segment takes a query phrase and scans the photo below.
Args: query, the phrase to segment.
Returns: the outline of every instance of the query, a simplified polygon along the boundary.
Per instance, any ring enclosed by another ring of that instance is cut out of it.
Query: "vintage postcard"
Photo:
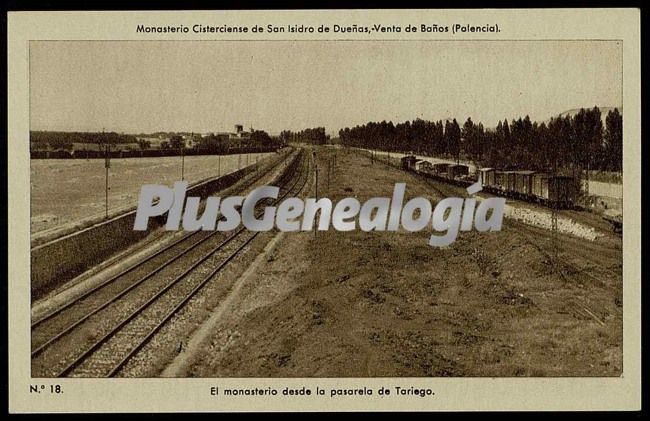
[[[636,9],[541,9],[537,10],[361,10],[93,12],[12,12],[8,13],[9,412],[135,412],[301,410],[640,410],[641,381],[640,12]]]

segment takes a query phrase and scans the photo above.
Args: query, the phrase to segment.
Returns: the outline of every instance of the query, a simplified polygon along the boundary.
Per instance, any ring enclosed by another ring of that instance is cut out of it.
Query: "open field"
[[[78,222],[84,219],[104,216],[105,210],[105,172],[103,159],[45,159],[31,161],[31,234],[48,229]],[[109,171],[109,192],[108,199],[109,213],[120,209],[136,206],[140,189],[143,184],[161,184],[170,185],[181,179],[181,157],[162,157],[160,158],[142,158],[112,159]],[[262,159],[270,153],[257,153],[244,155],[208,156],[185,156],[184,173],[185,179],[191,184],[204,179],[226,174],[237,170],[240,163],[242,167]]]

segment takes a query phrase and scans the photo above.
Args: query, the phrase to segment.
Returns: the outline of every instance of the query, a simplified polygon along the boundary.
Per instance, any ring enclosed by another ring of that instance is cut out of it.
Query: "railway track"
[[[622,276],[622,268],[613,268],[609,265],[605,264],[601,257],[607,253],[607,259],[617,259],[618,257],[612,254],[612,251],[604,247],[589,243],[567,235],[559,234],[556,243],[552,244],[553,233],[543,228],[533,227],[517,221],[510,221],[512,225],[526,241],[536,247],[547,259],[551,259],[555,253],[562,258],[562,262],[568,271],[585,275],[592,280],[597,281],[599,286],[611,289],[612,280]],[[579,263],[579,259],[588,262],[588,266]]]
[[[591,266],[587,267],[578,264],[566,257],[563,262],[572,272],[578,273],[598,282],[602,286],[609,287],[610,282],[606,282],[602,278],[614,278],[621,275],[617,271],[605,266],[599,258],[604,253],[612,253],[612,251],[596,244],[590,244],[577,238],[562,234],[557,234],[562,237],[557,243],[558,252],[569,253],[589,262]],[[545,228],[539,227],[533,227],[515,220],[509,220],[509,223],[525,241],[533,246],[548,259],[553,259],[552,245],[548,243],[552,237],[552,232]],[[463,188],[456,186],[450,186],[427,177],[423,177],[429,186],[441,197],[458,196],[468,196]],[[568,275],[561,270],[560,275],[566,280]]]
[[[193,251],[207,241],[218,235],[224,235],[215,231],[208,232],[200,231],[194,231],[181,237],[143,260],[134,264],[92,288],[88,290],[82,295],[62,306],[32,321],[31,327],[32,331],[32,357],[37,356],[52,343],[94,314],[110,304],[114,299],[119,298],[150,278],[156,275]],[[263,175],[263,174],[251,181],[255,184]],[[86,314],[81,318],[75,318],[74,314]],[[75,319],[75,323],[69,323],[71,318]],[[51,332],[59,332],[53,336]],[[278,167],[274,166],[270,171]]]
[[[246,176],[240,180],[241,182],[237,189],[244,189],[255,184],[266,175],[270,174],[282,165],[287,159],[279,159],[277,162],[273,163],[268,167],[264,167],[262,171],[256,170],[250,177]],[[107,286],[120,279],[123,279],[126,274],[142,266],[141,262],[135,264],[131,267],[127,268],[102,284],[96,287],[101,288]],[[160,241],[160,237],[154,235],[153,238],[145,239],[137,245],[130,249],[130,253],[137,253],[149,247],[155,242]],[[206,233],[194,232],[184,235],[172,244],[170,244],[170,249],[177,247],[182,247],[182,243],[190,240],[196,235],[203,235]],[[32,322],[32,328],[48,319],[62,309],[57,308],[44,315],[38,315]],[[164,262],[169,254],[166,249],[161,250],[156,254],[146,258],[151,261],[151,264],[155,264],[154,260]],[[233,189],[232,185],[224,190],[227,191]],[[34,247],[39,247],[48,242],[44,242],[43,244],[39,244]],[[164,253],[164,256],[159,256]]]
[[[524,224],[518,224],[517,228],[523,240],[537,249],[551,265],[552,270],[568,285],[577,285],[576,294],[568,299],[566,303],[570,309],[569,313],[573,313],[578,319],[595,321],[602,326],[606,324],[601,314],[607,314],[612,310],[622,316],[622,309],[617,306],[608,305],[604,307],[600,305],[595,306],[589,303],[588,296],[579,291],[585,285],[593,285],[615,294],[622,292],[616,285],[616,280],[622,278],[622,272],[616,273],[608,268],[604,268],[598,264],[587,266],[577,263],[574,258],[565,255],[561,257],[556,254],[565,250],[552,251],[547,242],[542,241],[543,237]],[[577,254],[578,258],[583,258],[582,254]],[[576,248],[571,249],[574,253]],[[550,234],[545,238],[549,239]]]
[[[141,269],[144,263],[168,262],[168,258],[173,258],[174,256],[168,256],[168,251],[182,245],[196,236],[208,236],[213,234],[200,231],[193,231],[180,237],[180,238],[151,255],[146,257],[144,261],[137,262],[88,291],[84,295],[77,298],[79,300],[95,292],[99,289],[109,286],[115,282],[124,278],[129,273],[137,269]],[[40,324],[45,322],[54,316],[63,311],[69,306],[76,302],[70,302],[62,307],[58,307],[43,315],[38,316],[32,321],[31,325],[32,329]],[[257,183],[263,177],[280,167],[284,160],[280,160],[264,171],[256,175],[245,183],[241,188],[246,188]],[[146,240],[142,246],[134,249],[134,252],[139,251],[150,245],[158,239],[147,241]],[[203,238],[195,239],[200,242]]]
[[[536,249],[552,266],[552,271],[569,284],[589,282],[614,293],[619,290],[615,285],[616,278],[622,278],[622,273],[605,266],[598,259],[603,250],[596,245],[587,245],[579,240],[561,234],[562,239],[553,244],[549,244],[553,234],[549,231],[542,228],[531,227],[518,221],[509,221],[510,227],[509,231],[517,234],[522,240]],[[599,315],[602,309],[596,310],[577,296],[568,300],[567,304],[579,318],[593,320],[601,325],[606,324]],[[467,196],[458,186],[439,185],[443,183],[424,177],[423,178],[440,198],[455,195]],[[588,261],[588,266],[578,263],[580,259]],[[621,308],[615,308],[618,313],[622,313]],[[594,252],[593,248],[597,248],[599,252]],[[586,245],[588,250],[582,250]],[[562,253],[561,258],[557,253]],[[552,249],[557,246],[557,250]]]
[[[114,377],[128,361],[182,308],[209,282],[234,259],[243,252],[259,233],[249,233],[242,227],[223,239],[223,233],[213,232],[195,232],[175,241],[140,263],[128,268],[60,308],[34,321],[32,325],[32,371],[34,376],[55,377],[73,376],[90,377]],[[291,170],[310,163],[299,156],[280,180],[281,194],[277,201],[304,188],[308,178],[308,171],[302,169],[291,183]]]

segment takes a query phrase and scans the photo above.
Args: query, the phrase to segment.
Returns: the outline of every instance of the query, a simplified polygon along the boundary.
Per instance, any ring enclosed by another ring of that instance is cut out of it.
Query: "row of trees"
[[[36,149],[44,149],[49,148],[54,150],[71,151],[74,143],[123,145],[127,144],[138,145],[134,148],[144,151],[152,148],[151,141],[130,135],[123,135],[112,132],[106,133],[53,132],[41,131],[31,131],[30,136],[30,141]],[[228,135],[211,134],[203,137],[199,134],[187,135],[192,137],[191,148],[211,153],[225,153],[232,146],[238,148],[269,148],[282,146],[279,138],[271,136],[263,130],[255,130],[248,136],[232,140]],[[171,134],[168,139],[160,143],[160,150],[180,150],[190,146],[182,134]]]
[[[212,134],[205,136],[194,136],[193,149],[203,150],[209,153],[225,153],[234,143],[236,147],[255,148],[272,148],[281,147],[282,143],[279,138],[270,136],[268,133],[262,130],[254,130],[250,136],[234,140],[225,135]],[[179,148],[182,146],[175,144],[171,144],[175,137],[170,138],[170,148]],[[181,145],[183,145],[183,140],[180,138]]]
[[[305,142],[320,145],[325,144],[330,138],[330,136],[326,134],[324,127],[318,127],[316,128],[308,128],[297,132],[293,132],[289,130],[285,130],[280,133],[280,139],[283,143],[296,142]]]
[[[609,111],[603,125],[600,110],[595,106],[593,109],[582,109],[573,115],[558,116],[545,123],[532,122],[529,117],[499,121],[495,129],[486,129],[480,122],[476,123],[469,117],[462,126],[454,119],[450,121],[427,121],[419,119],[396,124],[384,121],[370,123],[340,130],[339,135],[342,144],[349,146],[450,157],[474,161],[477,165],[509,169],[547,170],[555,167],[562,168],[622,171],[622,116],[618,109]]]
[[[114,132],[69,132],[47,131],[30,131],[30,142],[38,148],[44,148],[48,147],[57,150],[71,150],[73,147],[73,143],[118,144],[137,143],[136,136],[125,134],[121,134]]]
[[[412,151],[419,154],[446,155],[456,156],[460,154],[461,136],[461,130],[456,120],[443,122],[441,121],[433,122],[417,119],[412,122],[408,121],[395,125],[391,122],[383,121],[379,123],[371,122],[367,124],[343,129],[339,131],[340,140],[343,145],[380,149],[390,151]]]

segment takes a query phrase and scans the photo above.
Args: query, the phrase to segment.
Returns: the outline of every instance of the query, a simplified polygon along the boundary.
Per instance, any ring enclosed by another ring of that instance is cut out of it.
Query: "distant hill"
[[[608,113],[616,108],[622,115],[623,111],[622,105],[621,107],[599,107],[601,114],[601,119],[604,125]],[[573,116],[577,114],[581,110],[578,108],[565,111],[559,114],[560,117]],[[545,121],[547,124],[550,120],[550,118]],[[558,117],[557,116],[552,117]]]
[[[555,114],[543,121],[536,121],[540,124],[543,123],[548,125],[551,119],[552,118],[556,118],[559,116],[563,117],[576,115],[580,110],[580,108],[575,108],[559,113],[559,114]],[[607,115],[607,114],[617,108],[620,113],[623,114],[623,107],[599,107],[601,114],[601,119],[604,127]],[[485,129],[495,130],[496,126],[485,126]],[[442,120],[444,124],[445,121],[451,121],[453,120],[452,116]],[[462,126],[466,120],[457,120],[458,124]],[[511,123],[513,117],[511,117],[508,122]],[[586,110],[594,107],[585,107]],[[440,119],[435,119],[436,122]]]
[[[539,124],[543,123],[547,125],[550,122],[551,118],[557,118],[559,114],[559,116],[563,117],[576,115],[580,110],[580,108],[574,108],[552,116],[543,121],[538,121]],[[620,113],[623,114],[623,110],[622,106],[620,107],[598,107],[601,112],[601,119],[604,126],[606,119],[608,113],[616,108],[617,108]],[[486,129],[492,129],[492,130],[496,128],[496,126],[491,127],[487,126]],[[509,124],[511,121],[509,119]],[[585,107],[586,110],[588,107]],[[458,123],[461,124],[461,122]]]

